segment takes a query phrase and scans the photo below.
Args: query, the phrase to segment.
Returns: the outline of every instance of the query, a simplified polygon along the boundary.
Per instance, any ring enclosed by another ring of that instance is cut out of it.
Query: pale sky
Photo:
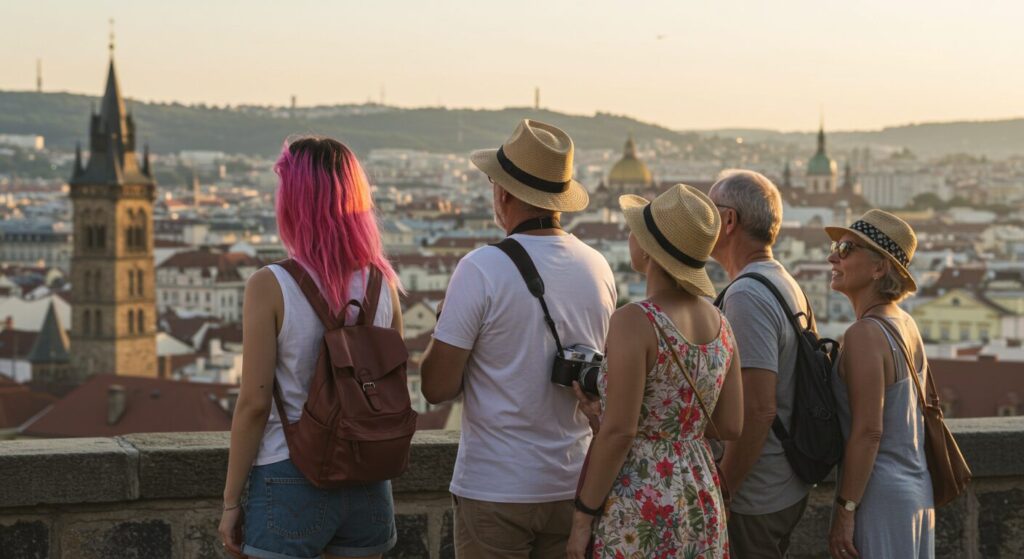
[[[43,59],[44,90],[101,94],[107,60],[108,17],[116,18],[116,57],[123,95],[140,100],[287,105],[294,93],[300,106],[377,101],[383,89],[386,103],[405,107],[432,106],[491,108],[532,105],[535,86],[540,88],[543,107],[578,114],[613,112],[678,129],[740,127],[808,130],[816,128],[821,107],[829,130],[866,129],[916,122],[1024,117],[1024,2],[978,0],[954,2],[944,0],[832,1],[649,0],[529,1],[454,0],[446,1],[187,0],[163,1],[0,0],[0,90],[34,90],[36,58]]]

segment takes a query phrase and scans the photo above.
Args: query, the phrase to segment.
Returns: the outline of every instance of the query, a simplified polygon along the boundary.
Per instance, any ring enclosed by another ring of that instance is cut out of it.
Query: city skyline
[[[37,58],[42,60],[44,91],[94,92],[101,89],[98,69],[106,64],[107,18],[116,18],[116,57],[131,99],[187,103],[287,105],[294,94],[300,106],[377,102],[403,107],[495,108],[532,105],[535,87],[540,89],[540,106],[571,114],[617,113],[676,129],[750,128],[816,130],[821,109],[830,130],[865,130],[911,123],[1015,118],[1024,115],[1015,99],[1024,88],[1024,74],[1011,71],[1015,54],[1024,50],[1024,39],[1012,30],[1024,7],[997,1],[977,7],[955,2],[882,4],[875,2],[852,9],[800,1],[783,6],[730,2],[714,8],[657,3],[634,7],[596,1],[583,10],[564,2],[523,4],[514,13],[457,1],[435,7],[394,3],[378,6],[301,2],[285,12],[264,1],[230,5],[139,5],[117,1],[82,4],[51,1],[0,7],[4,21],[20,22],[0,38],[0,49],[12,54],[0,61],[0,90],[34,90]],[[301,38],[302,47],[288,46]]]

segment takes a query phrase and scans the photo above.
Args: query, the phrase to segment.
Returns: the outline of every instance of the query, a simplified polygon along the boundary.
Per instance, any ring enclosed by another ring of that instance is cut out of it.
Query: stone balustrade
[[[222,556],[216,533],[227,461],[228,433],[142,434],[111,438],[0,441],[0,558],[24,559],[58,557],[82,559],[103,558],[213,558]],[[1024,558],[1024,417],[950,420],[950,424],[976,476],[969,492],[937,514],[938,558]],[[415,435],[410,470],[394,483],[399,543],[388,558],[453,558],[452,521],[447,490],[458,445],[458,432],[428,431]],[[825,545],[834,487],[827,483],[815,489],[793,543],[794,558],[828,557]]]

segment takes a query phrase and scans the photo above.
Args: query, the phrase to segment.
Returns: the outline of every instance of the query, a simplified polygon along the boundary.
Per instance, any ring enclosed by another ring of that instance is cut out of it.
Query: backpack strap
[[[539,300],[547,324],[554,338],[558,352],[561,353],[563,348],[558,335],[555,324],[550,314],[544,298],[545,287],[541,277],[529,255],[519,242],[509,236],[501,241],[492,245],[498,248],[510,257],[523,278],[531,294]]]
[[[764,285],[773,295],[788,319],[798,339],[802,336],[801,314],[807,318],[808,328],[812,328],[814,324],[813,314],[802,313],[794,313],[777,287],[766,277],[760,273],[750,272],[739,276],[724,289],[719,294],[714,303],[716,307],[722,308],[724,301],[724,296],[728,288],[733,284],[744,278],[750,278]],[[772,424],[772,430],[780,441],[791,438],[788,431],[777,414]],[[807,308],[810,309],[810,305],[804,293],[805,302],[807,300]]]
[[[374,320],[379,303],[383,280],[383,273],[375,266],[371,265],[369,270],[363,302],[360,306],[360,312],[356,323],[360,325],[372,325]]]
[[[313,310],[327,330],[335,330],[344,324],[343,309],[340,316],[333,316],[329,306],[312,277],[295,259],[291,258],[274,263],[287,271],[297,283]]]

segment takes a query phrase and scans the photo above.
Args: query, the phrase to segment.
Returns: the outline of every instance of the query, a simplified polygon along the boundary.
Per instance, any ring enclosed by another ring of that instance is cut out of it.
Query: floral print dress
[[[681,335],[667,315],[654,302],[638,302],[651,322],[660,325],[666,337],[657,331],[659,350],[657,363],[647,376],[636,439],[611,490],[604,513],[594,526],[594,557],[615,559],[650,558],[708,559],[729,557],[725,511],[712,452],[703,435],[706,419],[689,384],[671,354],[670,344],[689,373],[709,410],[713,410],[731,362],[734,341],[731,328],[723,315],[717,339],[705,344],[692,344]],[[607,382],[606,369],[598,375],[603,405]]]

